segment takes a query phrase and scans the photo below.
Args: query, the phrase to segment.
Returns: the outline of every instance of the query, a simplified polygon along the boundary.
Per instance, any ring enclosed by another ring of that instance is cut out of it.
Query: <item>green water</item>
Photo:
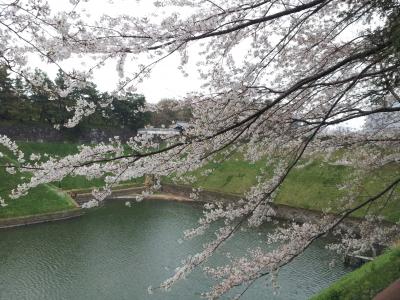
[[[212,283],[199,269],[167,292],[156,291],[151,296],[146,292],[149,285],[155,286],[172,274],[173,270],[186,255],[196,252],[208,236],[178,244],[184,230],[193,227],[201,213],[201,207],[193,204],[166,202],[148,202],[134,204],[129,209],[122,203],[112,203],[91,211],[86,215],[77,219],[4,230],[0,230],[0,299],[97,299],[199,299],[199,293],[206,291]],[[261,279],[240,299],[306,299],[331,283],[349,271],[339,263],[331,269],[328,264],[335,255],[324,249],[324,241],[320,241],[311,247],[291,264],[283,269],[280,273],[279,281],[281,288],[278,295],[274,295],[272,289],[266,286],[267,280]],[[249,247],[257,245],[266,247],[260,239],[271,229],[271,224],[262,228],[239,233],[235,238],[229,241],[223,249],[234,254],[242,253]],[[211,262],[223,262],[225,258],[220,251]]]

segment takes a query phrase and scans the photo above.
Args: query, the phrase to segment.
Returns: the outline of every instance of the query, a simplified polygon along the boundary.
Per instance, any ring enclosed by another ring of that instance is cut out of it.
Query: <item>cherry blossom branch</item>
[[[379,199],[387,193],[395,189],[400,183],[400,176],[387,186],[382,191],[371,197],[365,201],[351,209],[347,210],[342,216],[330,225],[323,230],[322,230],[305,242],[297,252],[292,254],[287,258],[280,264],[275,267],[277,269],[283,267],[291,262],[306,250],[318,239],[324,236],[328,233],[331,232],[349,216],[353,213],[364,207],[369,204]],[[249,284],[243,292],[239,295],[238,299],[242,296],[255,281],[267,275],[271,274],[271,270],[266,272],[262,272],[258,274],[254,274],[250,277]]]

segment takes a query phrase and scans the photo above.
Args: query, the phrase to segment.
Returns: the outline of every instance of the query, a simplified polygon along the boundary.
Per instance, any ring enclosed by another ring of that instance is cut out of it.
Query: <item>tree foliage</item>
[[[41,78],[43,86],[35,85],[21,77],[12,78],[4,65],[0,72],[0,116],[1,120],[11,123],[38,125],[48,125],[57,127],[68,123],[68,121],[73,115],[69,108],[73,107],[75,102],[79,99],[84,99],[99,108],[78,125],[76,127],[99,128],[105,127],[112,128],[127,128],[135,131],[150,122],[150,113],[143,111],[146,101],[143,95],[128,93],[123,101],[115,101],[112,107],[101,108],[101,103],[114,101],[113,96],[106,92],[102,92],[98,91],[96,85],[92,83],[88,83],[82,87],[73,89],[67,96],[63,97],[57,94],[57,90],[63,90],[67,88],[63,77],[63,73],[60,69],[54,81],[53,82],[43,71],[36,69],[34,75],[37,78]]]

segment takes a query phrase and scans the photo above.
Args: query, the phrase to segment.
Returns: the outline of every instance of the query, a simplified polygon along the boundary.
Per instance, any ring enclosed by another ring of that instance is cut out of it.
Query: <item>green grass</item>
[[[89,180],[83,176],[69,176],[58,182],[54,182],[50,184],[42,185],[29,191],[27,195],[16,200],[8,199],[8,194],[19,184],[29,179],[29,173],[13,175],[8,174],[4,168],[0,168],[0,196],[7,201],[8,206],[0,209],[0,219],[47,213],[75,208],[73,200],[65,193],[61,190],[84,190],[89,192],[94,187],[99,187],[105,184],[102,178]],[[72,154],[77,153],[78,144],[70,143],[34,142],[17,142],[20,149],[25,153],[25,157],[29,158],[30,154],[34,153],[47,154],[60,157]],[[0,151],[7,156],[0,158],[0,164],[4,165],[6,163],[13,162],[11,153],[2,147]],[[143,183],[143,179],[139,178],[125,183],[126,186],[139,185]],[[26,178],[21,180],[21,176]]]
[[[313,300],[368,300],[373,298],[378,293],[400,277],[400,248],[396,247],[388,251],[371,262],[365,264],[358,269],[346,275],[338,281],[311,299]]]
[[[19,142],[18,145],[23,152],[28,156],[32,153],[39,153],[43,154],[46,153],[52,156],[56,156],[61,157],[68,155],[74,154],[78,152],[78,144],[70,143],[46,142],[39,143],[29,142]],[[84,176],[68,176],[61,181],[52,183],[56,186],[64,190],[89,189],[95,187],[100,187],[104,185],[104,180],[100,178],[97,178],[89,180]],[[133,179],[126,183],[134,185],[144,183],[142,178],[137,179]]]
[[[345,192],[337,189],[337,184],[343,184],[351,172],[351,169],[347,167],[338,165],[330,165],[316,160],[301,169],[293,169],[280,190],[277,197],[277,202],[280,203],[310,209],[320,210],[329,206],[331,202],[339,197],[344,196]]]
[[[342,206],[338,200],[350,191],[338,189],[338,185],[345,184],[354,177],[354,171],[351,167],[326,163],[317,157],[310,163],[301,168],[294,168],[278,191],[275,203],[315,210],[321,210],[328,207],[332,207],[332,212],[339,212]],[[204,167],[191,173],[198,180],[193,185],[211,191],[216,191],[241,195],[247,191],[253,185],[257,183],[256,177],[261,175],[260,168],[265,168],[266,175],[265,180],[269,179],[272,168],[267,166],[264,159],[252,164],[242,159],[241,155],[236,153],[229,159],[221,163],[210,162]],[[377,193],[396,176],[400,176],[400,169],[398,164],[392,164],[366,176],[363,180],[363,189],[356,191],[359,196],[356,201],[360,202]],[[390,201],[386,204],[385,197],[370,206],[357,212],[352,216],[361,217],[368,212],[377,212],[384,216],[386,220],[395,222],[400,219],[400,201]],[[213,173],[203,176],[202,171],[209,168],[213,169]],[[163,182],[172,182],[171,178],[165,178]],[[305,161],[300,161],[300,165]]]
[[[39,153],[43,154],[46,153],[50,155],[65,156],[71,154],[77,153],[78,149],[77,150],[78,144],[71,143],[49,142],[19,142],[17,143],[20,148],[28,157],[32,153]]]
[[[68,210],[76,207],[72,199],[65,193],[64,193],[53,186],[48,184],[40,186],[31,190],[26,196],[14,200],[7,198],[10,191],[23,181],[20,177],[22,176],[28,178],[30,174],[22,174],[12,175],[8,174],[4,168],[0,168],[0,196],[5,199],[8,206],[0,208],[0,219],[25,216],[39,214]],[[0,159],[1,164],[13,161],[7,157],[9,156],[5,156]]]
[[[333,212],[339,212],[341,209],[341,204],[337,199],[345,196],[348,190],[340,190],[337,186],[343,184],[352,179],[354,170],[350,167],[339,165],[332,165],[320,162],[317,160],[301,169],[294,169],[288,177],[278,194],[277,199],[277,203],[314,210],[321,210],[330,206]],[[384,167],[372,173],[366,175],[362,182],[362,188],[356,191],[358,195],[356,202],[360,203],[379,192],[396,177],[400,175],[400,169],[398,164],[392,164]],[[400,202],[395,200],[386,203],[386,198],[384,197],[371,205],[354,213],[353,216],[362,217],[368,212],[372,212],[380,214],[384,216],[386,220],[395,222],[400,219]]]
[[[31,153],[47,154],[52,156],[61,157],[68,155],[74,154],[78,152],[78,144],[70,143],[46,142],[19,142],[18,145],[28,158]],[[54,182],[53,184],[59,188],[67,190],[82,188],[98,187],[104,185],[104,180],[98,179],[89,180],[83,176],[68,176],[60,182]]]
[[[215,163],[211,162],[207,164],[207,166],[191,173],[193,175],[198,179],[194,184],[195,187],[201,187],[207,190],[235,194],[242,194],[248,190],[252,186],[257,183],[256,177],[260,174],[260,168],[266,165],[264,161],[259,161],[253,164],[244,160],[240,154],[236,153],[230,158],[222,163]],[[205,176],[201,175],[202,171],[209,168],[213,169],[212,173]]]
[[[8,206],[0,208],[0,219],[47,213],[75,208],[73,200],[65,193],[61,190],[69,190],[84,189],[89,191],[94,187],[101,187],[104,183],[104,179],[95,179],[89,180],[83,176],[69,176],[65,178],[60,182],[54,182],[50,184],[42,185],[29,191],[27,195],[18,199],[14,200],[8,198],[8,193],[19,184],[29,179],[29,173],[13,175],[8,174],[4,168],[0,168],[0,196],[7,201]],[[19,142],[18,145],[28,158],[32,153],[48,154],[54,156],[63,156],[76,153],[78,144],[69,143],[52,143],[46,142],[42,143],[24,142]],[[5,156],[0,159],[0,164],[4,165],[6,163],[15,161],[8,157],[12,154],[3,147],[0,150]],[[141,178],[127,182],[127,185],[141,184],[144,181]]]

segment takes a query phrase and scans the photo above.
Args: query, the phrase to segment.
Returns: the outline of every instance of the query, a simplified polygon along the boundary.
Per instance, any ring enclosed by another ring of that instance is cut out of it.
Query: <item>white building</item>
[[[164,135],[170,135],[170,136],[174,135],[178,135],[180,134],[180,130],[173,128],[140,128],[142,129],[138,129],[138,134],[159,135],[157,136]]]
[[[181,121],[177,121],[169,126],[169,128],[157,128],[149,127],[138,129],[138,134],[146,134],[158,136],[173,135],[178,135],[180,134],[191,125],[187,122]]]

